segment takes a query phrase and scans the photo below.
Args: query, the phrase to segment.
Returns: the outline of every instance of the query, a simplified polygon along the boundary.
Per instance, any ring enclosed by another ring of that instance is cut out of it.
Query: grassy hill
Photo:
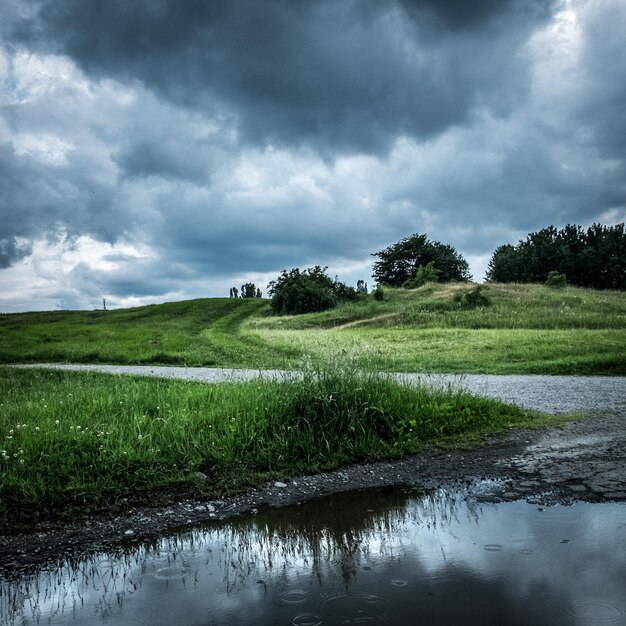
[[[266,300],[246,299],[212,298],[168,303],[127,309],[103,311],[62,311],[0,315],[0,363],[21,362],[59,362],[137,364],[159,364],[245,367],[252,364],[257,367],[283,362],[295,356],[294,350],[277,348],[273,355],[267,356],[267,347],[259,337],[241,330],[241,322],[269,307]]]
[[[365,367],[393,371],[422,371],[441,372],[626,374],[626,293],[575,288],[552,289],[539,285],[489,285],[485,290],[491,305],[472,309],[457,300],[474,286],[463,284],[428,285],[416,290],[387,290],[381,303],[370,297],[320,313],[280,317],[270,316],[267,300],[204,299],[110,311],[29,313],[0,315],[0,363],[45,361],[201,365],[233,367],[298,367],[303,358],[323,360],[343,353]]]

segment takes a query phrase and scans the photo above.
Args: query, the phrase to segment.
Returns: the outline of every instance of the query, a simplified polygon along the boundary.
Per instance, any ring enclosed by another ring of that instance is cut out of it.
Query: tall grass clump
[[[278,456],[271,459],[271,463],[287,461],[291,464],[303,464],[307,468],[328,468],[340,463],[368,460],[415,451],[423,445],[444,437],[498,427],[528,417],[528,413],[519,408],[450,388],[438,388],[401,382],[391,375],[359,369],[356,363],[329,364],[325,362],[305,368],[301,377],[283,383],[277,391],[276,403],[268,417],[269,432],[282,434],[276,443]]]
[[[408,385],[348,366],[307,367],[302,374],[283,381],[270,380],[212,385],[190,382],[58,371],[0,368],[0,515],[26,517],[42,510],[61,512],[89,507],[112,508],[124,498],[145,500],[157,490],[161,492],[200,489],[204,495],[221,493],[274,476],[286,476],[336,467],[342,464],[405,454],[443,437],[502,428],[531,419],[533,415],[521,409],[459,391]]]

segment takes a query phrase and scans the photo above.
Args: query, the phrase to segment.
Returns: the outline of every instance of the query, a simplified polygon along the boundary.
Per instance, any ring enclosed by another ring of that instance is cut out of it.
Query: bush
[[[384,291],[384,290],[381,285],[377,285],[373,293],[373,296],[376,301],[383,301],[385,296]]]
[[[550,271],[547,276],[545,283],[546,286],[553,288],[564,288],[567,284],[567,280],[566,275],[557,271]]]
[[[336,306],[338,302],[351,300],[357,297],[356,290],[336,280],[331,279],[326,273],[326,267],[315,266],[301,271],[297,267],[288,272],[284,269],[276,280],[270,282],[268,292],[271,298],[271,306],[276,314],[298,314],[322,311]]]
[[[454,297],[454,301],[461,305],[462,308],[467,309],[471,309],[489,306],[491,302],[490,298],[485,294],[485,285],[477,285],[472,289],[465,292],[457,292]]]
[[[442,273],[434,266],[434,262],[430,261],[426,266],[419,265],[413,278],[406,281],[402,286],[407,289],[412,289],[420,287],[427,283],[434,283],[438,282],[439,276]]]

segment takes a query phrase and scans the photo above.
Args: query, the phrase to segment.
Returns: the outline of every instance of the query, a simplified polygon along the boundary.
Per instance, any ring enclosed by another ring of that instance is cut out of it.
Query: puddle
[[[109,553],[101,553],[12,579],[0,579],[0,623],[15,626],[38,624],[174,625],[223,626],[230,624],[309,626],[327,624],[626,624],[626,504],[578,504],[571,506],[540,507],[523,502],[481,504],[466,493],[439,491],[427,494],[407,490],[377,489],[350,493],[209,526]]]

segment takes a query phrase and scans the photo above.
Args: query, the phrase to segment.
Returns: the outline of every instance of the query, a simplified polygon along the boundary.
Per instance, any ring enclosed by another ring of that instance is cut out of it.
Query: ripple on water
[[[111,619],[107,617],[104,623],[109,624],[122,624],[125,626],[150,626],[150,624],[155,623],[149,620],[145,619],[129,619],[126,617],[122,617],[119,619]]]
[[[564,607],[564,611],[569,615],[575,618],[587,621],[602,622],[611,622],[620,620],[624,617],[625,613],[624,609],[611,604],[591,601],[576,601],[568,604]]]
[[[297,590],[291,590],[281,593],[279,597],[282,602],[289,604],[293,604],[303,602],[307,600],[310,595],[305,591],[295,589]]]
[[[112,559],[103,559],[98,561],[94,565],[94,567],[101,572],[116,572],[125,568],[124,564],[118,560]]]
[[[355,622],[356,623],[383,621],[389,620],[393,612],[393,607],[391,603],[385,599],[381,597],[373,595],[343,595],[331,597],[323,602],[320,608],[322,613],[334,619],[343,621],[347,623]]]
[[[397,587],[405,587],[408,585],[408,581],[402,578],[394,578],[396,579],[392,579],[391,584]]]
[[[315,613],[303,613],[294,617],[292,621],[292,626],[320,626],[323,622],[323,618],[319,614]]]
[[[483,547],[484,550],[494,552],[503,550],[503,546],[499,544],[485,544]]]
[[[532,555],[535,551],[535,538],[528,536],[520,536],[512,539],[510,543],[511,547],[517,551],[517,553],[524,555]]]
[[[181,579],[190,574],[191,570],[187,567],[162,567],[157,570],[153,573],[153,577],[160,580],[174,580]]]

